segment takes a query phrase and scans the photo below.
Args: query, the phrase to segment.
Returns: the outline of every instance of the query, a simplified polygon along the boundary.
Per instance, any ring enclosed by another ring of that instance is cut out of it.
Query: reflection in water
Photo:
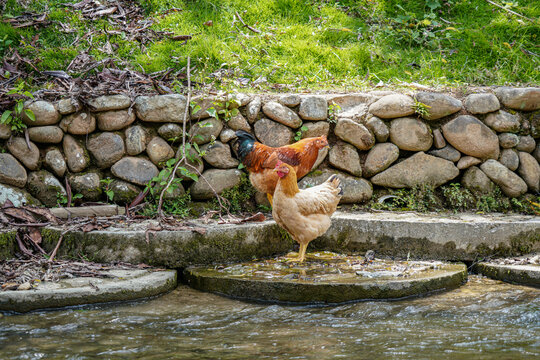
[[[183,286],[164,296],[147,301],[120,305],[114,304],[0,317],[0,359],[66,358],[73,359],[106,358],[189,359],[244,359],[263,358],[326,359],[330,358],[413,359],[513,359],[538,358],[540,354],[540,290],[469,276],[469,283],[459,289],[426,297],[390,302],[365,302],[329,307],[286,306],[247,303],[199,292]]]

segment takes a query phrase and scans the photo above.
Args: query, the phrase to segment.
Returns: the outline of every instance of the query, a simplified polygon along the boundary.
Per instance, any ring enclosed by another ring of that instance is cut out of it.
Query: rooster
[[[335,174],[331,176],[323,183],[317,186],[301,190],[298,188],[296,172],[291,165],[278,161],[275,167],[274,171],[279,178],[273,197],[274,200],[272,214],[276,223],[286,230],[300,246],[298,258],[300,263],[304,261],[307,247],[310,242],[327,231],[331,223],[330,217],[335,211],[343,193],[339,185],[340,181]]]
[[[325,136],[303,139],[293,144],[275,148],[263,144],[256,141],[254,135],[240,129],[236,133],[238,146],[237,151],[238,157],[250,174],[249,178],[252,184],[257,190],[267,194],[268,200],[272,206],[272,197],[279,177],[273,171],[275,165],[278,160],[289,164],[293,167],[297,177],[300,178],[304,176],[311,170],[319,155],[320,150],[328,147],[328,142]]]

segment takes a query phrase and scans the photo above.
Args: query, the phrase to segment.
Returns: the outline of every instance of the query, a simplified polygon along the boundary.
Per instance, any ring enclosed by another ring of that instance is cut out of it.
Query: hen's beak
[[[330,149],[330,146],[328,144],[322,149]]]

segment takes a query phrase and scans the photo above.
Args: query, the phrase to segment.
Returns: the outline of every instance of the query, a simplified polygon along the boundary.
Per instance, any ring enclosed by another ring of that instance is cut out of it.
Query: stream
[[[367,301],[331,307],[287,306],[244,302],[194,290],[184,285],[161,297],[129,303],[96,305],[51,311],[0,315],[0,359],[126,359],[131,358],[158,359],[353,359],[540,359],[540,289],[514,285],[470,275],[468,283],[458,289],[429,296],[395,301]]]

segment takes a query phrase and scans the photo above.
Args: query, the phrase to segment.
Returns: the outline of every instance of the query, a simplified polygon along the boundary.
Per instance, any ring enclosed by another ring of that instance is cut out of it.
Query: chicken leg
[[[299,253],[298,258],[299,263],[302,263],[305,259],[306,250],[308,245],[309,244],[300,243]]]

